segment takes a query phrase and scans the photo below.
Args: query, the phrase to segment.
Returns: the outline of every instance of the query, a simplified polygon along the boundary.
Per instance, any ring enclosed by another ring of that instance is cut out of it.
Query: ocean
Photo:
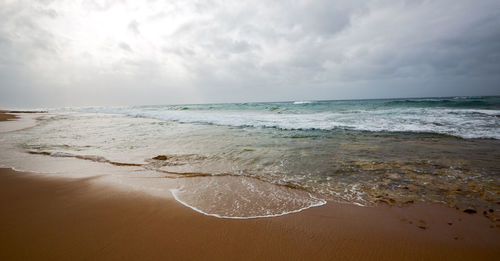
[[[0,165],[24,170],[57,173],[95,172],[96,167],[101,175],[113,177],[118,183],[135,184],[136,188],[170,194],[181,203],[207,215],[230,218],[270,217],[299,211],[324,204],[330,200],[365,206],[384,204],[400,206],[421,202],[444,204],[460,209],[473,208],[479,211],[495,208],[500,202],[500,97],[464,97],[397,99],[270,102],[109,107],[74,107],[49,109],[35,127],[0,134],[2,154]],[[175,180],[175,185],[163,185],[166,180]],[[64,164],[70,161],[78,164]]]

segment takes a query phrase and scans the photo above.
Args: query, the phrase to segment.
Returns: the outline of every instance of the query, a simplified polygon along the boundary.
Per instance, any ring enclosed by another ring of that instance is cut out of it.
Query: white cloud
[[[411,96],[500,94],[500,66],[498,62],[500,54],[500,2],[492,0],[476,1],[391,1],[377,0],[331,1],[132,1],[119,0],[48,1],[6,0],[0,4],[0,103],[5,105],[44,106],[102,104],[187,103],[265,100],[355,98]]]

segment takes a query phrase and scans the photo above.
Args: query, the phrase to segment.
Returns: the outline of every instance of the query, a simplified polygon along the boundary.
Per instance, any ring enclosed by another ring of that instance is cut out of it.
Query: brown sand
[[[11,113],[10,111],[0,110],[0,121],[5,121],[9,120],[18,119],[19,117],[13,114],[9,114]]]
[[[24,111],[6,110],[0,110],[0,121],[5,121],[19,119],[19,116],[13,114],[22,114],[26,113],[30,114],[37,113],[47,113],[47,111]]]
[[[497,260],[500,256],[500,234],[498,228],[490,228],[491,222],[484,217],[462,213],[445,207],[429,205],[416,205],[407,208],[387,207],[361,207],[331,202],[324,206],[280,217],[245,220],[233,220],[204,216],[172,200],[157,198],[135,191],[120,190],[85,179],[49,178],[40,174],[21,173],[8,169],[0,169],[0,260],[215,260],[225,259],[270,260],[437,260]]]

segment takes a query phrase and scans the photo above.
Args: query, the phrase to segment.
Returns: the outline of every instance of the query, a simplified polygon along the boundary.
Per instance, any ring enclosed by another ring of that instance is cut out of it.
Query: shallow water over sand
[[[404,205],[419,201],[443,203],[452,207],[476,209],[480,211],[497,208],[500,197],[500,139],[467,139],[436,133],[365,131],[353,129],[288,129],[247,126],[231,126],[201,123],[190,123],[117,114],[87,113],[65,110],[50,113],[35,127],[0,135],[2,150],[0,165],[34,171],[67,172],[85,172],[84,168],[69,167],[64,162],[80,162],[86,166],[107,166],[100,172],[137,187],[168,194],[172,191],[177,200],[203,213],[224,217],[242,217],[273,216],[296,211],[321,204],[326,200],[337,200],[362,205],[381,203]],[[161,180],[176,180],[165,186]],[[278,113],[272,112],[274,117],[280,117]],[[494,136],[498,130],[490,129]]]

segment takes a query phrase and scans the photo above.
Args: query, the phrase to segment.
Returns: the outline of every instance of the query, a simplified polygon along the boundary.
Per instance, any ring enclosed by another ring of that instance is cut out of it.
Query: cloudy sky
[[[448,0],[418,1],[351,0],[347,1],[319,0],[278,1],[264,0],[239,1],[135,0],[83,0],[79,1],[45,0],[1,0],[0,5],[0,107],[42,107],[96,105],[120,105],[332,99],[476,95],[500,95],[500,0]]]

